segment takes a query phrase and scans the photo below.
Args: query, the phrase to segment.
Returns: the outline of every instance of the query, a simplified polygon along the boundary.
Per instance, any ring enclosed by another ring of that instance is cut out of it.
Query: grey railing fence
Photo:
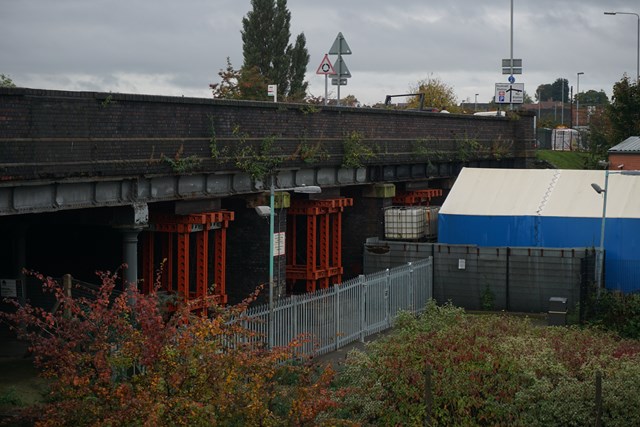
[[[389,328],[399,311],[422,312],[432,297],[432,259],[428,258],[368,275],[363,275],[327,289],[308,294],[295,295],[276,301],[273,310],[273,338],[275,346],[286,346],[293,340],[301,336],[310,337],[309,341],[302,344],[301,353],[321,355],[338,349],[350,343]],[[266,340],[268,336],[269,305],[265,304],[248,309],[246,316],[246,327],[258,333]]]

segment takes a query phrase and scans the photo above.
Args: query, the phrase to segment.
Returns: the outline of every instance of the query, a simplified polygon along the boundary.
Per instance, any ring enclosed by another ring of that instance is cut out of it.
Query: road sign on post
[[[508,75],[517,74],[522,74],[522,59],[513,59],[513,65],[511,65],[511,59],[507,58],[508,59],[502,59],[502,74]]]
[[[277,102],[277,85],[268,85],[267,90],[268,88],[268,93],[266,94],[270,97],[274,97],[274,102],[278,103]]]
[[[349,46],[341,32],[339,32],[330,50],[329,49],[329,54],[334,55],[348,55],[352,54],[351,50]]]
[[[520,104],[524,102],[524,83],[495,83],[495,102],[499,104],[511,104],[520,103]]]
[[[346,64],[343,59],[339,56],[335,66],[336,74],[341,78],[350,78],[351,74]]]
[[[323,75],[331,75],[336,74],[336,72],[328,56],[328,54],[325,54],[323,59],[316,72],[316,74]]]
[[[336,69],[337,79],[331,79],[333,84],[338,86],[337,91],[337,105],[340,106],[340,86],[343,85],[342,80],[351,77],[351,74],[342,59],[342,55],[348,55],[352,54],[351,50],[342,33],[339,32],[328,54],[339,56],[336,62]],[[337,82],[333,83],[334,80]]]
[[[325,78],[325,88],[324,105],[327,105],[328,91],[328,75],[335,75],[336,73],[334,68],[329,59],[328,54],[325,54],[324,57],[317,70],[316,73],[321,75],[324,74]]]
[[[332,85],[337,86],[347,85],[347,79],[345,78],[333,78],[331,79]]]

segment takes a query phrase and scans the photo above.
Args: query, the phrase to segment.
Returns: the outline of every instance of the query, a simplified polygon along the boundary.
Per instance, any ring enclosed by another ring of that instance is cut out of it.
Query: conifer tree
[[[242,74],[246,71],[251,75],[250,79],[240,78],[240,90],[244,99],[254,99],[263,97],[257,91],[255,85],[261,87],[270,84],[277,84],[279,93],[293,99],[300,99],[304,97],[307,85],[304,81],[304,76],[309,59],[304,34],[298,35],[294,47],[289,43],[291,14],[287,8],[287,0],[251,0],[252,8],[242,20],[243,59]],[[256,78],[261,77],[262,81]]]

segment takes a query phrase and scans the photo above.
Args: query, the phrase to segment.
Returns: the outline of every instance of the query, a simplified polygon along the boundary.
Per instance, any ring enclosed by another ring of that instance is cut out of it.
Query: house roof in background
[[[610,153],[640,153],[640,136],[631,136],[620,143],[612,147],[607,151]]]

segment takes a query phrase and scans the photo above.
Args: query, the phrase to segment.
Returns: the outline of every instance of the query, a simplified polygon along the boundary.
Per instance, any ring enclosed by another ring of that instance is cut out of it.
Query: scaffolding
[[[313,292],[317,289],[325,289],[332,285],[341,283],[343,271],[342,260],[342,213],[345,207],[353,206],[353,198],[339,198],[320,200],[292,200],[291,206],[288,210],[286,251],[287,257],[286,276],[288,292],[292,293],[296,291],[297,283],[303,282],[306,292]]]
[[[442,189],[423,189],[400,193],[394,197],[392,202],[394,205],[409,206],[429,206],[432,198],[439,197],[443,195]]]
[[[151,292],[156,282],[156,273],[159,272],[159,286],[161,291],[177,295],[191,305],[192,309],[206,309],[206,298],[209,294],[209,284],[213,284],[213,294],[218,303],[227,303],[225,279],[226,271],[226,232],[230,221],[234,219],[233,212],[221,211],[185,215],[160,214],[151,216],[149,230],[145,232],[143,237],[142,264],[143,285],[141,290],[146,293]]]

